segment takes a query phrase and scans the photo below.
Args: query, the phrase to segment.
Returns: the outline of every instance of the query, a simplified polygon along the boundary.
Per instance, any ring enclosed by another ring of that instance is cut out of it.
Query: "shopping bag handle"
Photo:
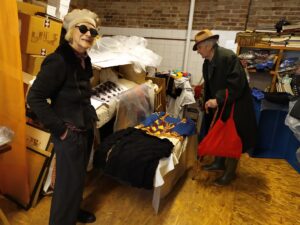
[[[225,96],[225,100],[221,111],[219,119],[221,119],[225,108],[226,102],[227,104],[229,92],[227,88],[226,90]],[[234,111],[235,101],[232,105],[231,111],[230,114],[230,118],[233,118],[233,113]]]

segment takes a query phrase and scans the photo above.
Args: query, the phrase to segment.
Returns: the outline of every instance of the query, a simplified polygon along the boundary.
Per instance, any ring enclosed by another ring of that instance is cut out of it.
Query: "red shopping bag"
[[[235,124],[233,118],[234,106],[235,104],[232,105],[232,108],[230,113],[230,117],[224,122],[221,120],[228,96],[228,90],[226,90],[226,98],[219,117],[216,122],[213,126],[208,133],[198,145],[198,155],[201,156],[208,155],[225,157],[238,158],[241,156],[242,150],[242,143],[240,138],[236,130]]]

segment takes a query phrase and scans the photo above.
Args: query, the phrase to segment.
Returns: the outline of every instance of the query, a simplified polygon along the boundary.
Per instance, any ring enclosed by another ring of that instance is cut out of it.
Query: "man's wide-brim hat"
[[[193,47],[193,51],[196,51],[197,49],[197,45],[202,42],[209,39],[219,39],[219,35],[214,35],[210,30],[206,29],[199,31],[195,36],[195,43]]]

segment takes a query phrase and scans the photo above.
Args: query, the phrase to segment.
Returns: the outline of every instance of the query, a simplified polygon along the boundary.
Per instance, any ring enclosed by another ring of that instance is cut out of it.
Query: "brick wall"
[[[195,5],[193,29],[198,30],[203,28],[207,28],[219,30],[236,30],[253,29],[257,27],[272,26],[283,17],[293,23],[300,22],[300,1],[298,0],[242,0],[196,0]],[[71,7],[86,8],[93,10],[101,17],[103,26],[118,27],[149,28],[172,29],[187,29],[189,13],[190,0],[71,0]]]
[[[249,0],[196,0],[194,16],[193,29],[200,30],[198,29],[206,28],[218,30],[243,30],[245,26],[248,10]]]
[[[262,0],[264,1],[258,0],[252,0],[250,9],[249,13],[249,17],[248,28],[253,29],[256,27],[261,27],[273,25],[283,17],[285,17],[289,22],[293,23],[300,22],[300,0]]]

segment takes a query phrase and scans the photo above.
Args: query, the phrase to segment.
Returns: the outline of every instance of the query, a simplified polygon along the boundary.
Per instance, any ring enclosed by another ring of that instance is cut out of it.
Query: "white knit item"
[[[68,31],[69,29],[73,27],[77,24],[81,23],[86,22],[94,26],[95,27],[97,27],[97,23],[99,22],[99,19],[97,15],[89,10],[85,9],[74,9],[64,17],[63,23],[63,27]]]

